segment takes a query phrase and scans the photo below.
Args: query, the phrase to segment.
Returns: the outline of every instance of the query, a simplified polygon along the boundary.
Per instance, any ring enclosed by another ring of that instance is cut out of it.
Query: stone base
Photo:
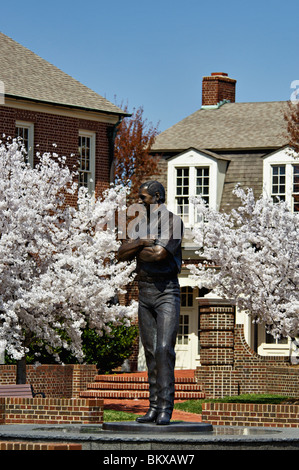
[[[157,425],[154,423],[139,423],[135,421],[125,421],[121,422],[103,422],[102,429],[106,431],[122,432],[133,433],[149,433],[153,434],[164,433],[188,433],[192,432],[196,433],[201,432],[210,432],[213,430],[213,426],[209,423],[187,422],[171,422],[167,425]]]
[[[179,423],[172,423],[167,426],[161,426],[151,425],[152,432],[111,432],[103,430],[101,425],[90,424],[86,425],[79,424],[57,425],[0,425],[0,440],[22,442],[74,443],[82,445],[82,450],[92,450],[105,451],[109,451],[109,455],[116,451],[129,451],[131,456],[134,451],[144,452],[144,459],[142,455],[140,461],[146,461],[146,456],[155,453],[161,454],[165,451],[188,452],[198,459],[197,464],[199,468],[202,463],[202,454],[196,451],[205,450],[217,451],[222,450],[246,450],[250,451],[257,450],[299,450],[299,428],[279,428],[273,429],[258,427],[221,426],[213,425],[213,430],[208,432],[188,432],[172,433],[171,428]],[[203,429],[202,424],[206,423],[199,423],[201,431]],[[163,428],[162,433],[156,431]]]

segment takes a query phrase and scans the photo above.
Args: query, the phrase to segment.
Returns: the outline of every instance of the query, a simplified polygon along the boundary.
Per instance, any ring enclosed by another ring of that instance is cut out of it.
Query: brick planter
[[[96,365],[90,364],[74,364],[62,365],[58,364],[48,365],[44,364],[39,366],[31,365],[27,365],[27,383],[31,384],[36,392],[44,392],[47,398],[78,398],[81,391],[86,389],[87,383],[91,382],[97,373]],[[0,365],[0,384],[16,384],[16,365]]]
[[[18,398],[6,397],[0,399],[0,424],[91,424],[99,424],[103,422],[103,399],[64,399],[42,398]]]
[[[208,422],[213,425],[246,426],[279,427],[299,427],[299,405],[285,404],[276,405],[264,404],[251,404],[229,403],[203,403],[202,408],[202,422]]]

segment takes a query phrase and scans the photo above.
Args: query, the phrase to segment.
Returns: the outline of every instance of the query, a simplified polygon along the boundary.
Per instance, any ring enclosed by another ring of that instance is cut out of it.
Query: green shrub
[[[82,347],[84,355],[84,363],[91,364],[96,364],[97,368],[100,373],[109,373],[114,369],[122,365],[124,361],[130,357],[133,351],[134,345],[138,335],[138,327],[135,325],[128,326],[122,325],[116,326],[110,325],[111,330],[110,334],[104,333],[101,337],[93,330],[88,328],[83,331],[82,338],[83,343]],[[57,362],[53,354],[51,354],[40,340],[33,339],[30,345],[28,354],[26,356],[26,363],[31,364],[37,362],[44,364],[56,364]],[[58,354],[62,363],[67,364],[75,364],[79,362],[70,352],[64,349],[52,351]],[[8,364],[13,364],[16,362],[7,356],[4,361]]]
[[[123,326],[113,327],[110,334],[105,333],[100,337],[91,329],[83,331],[83,349],[85,357],[85,361],[89,364],[96,364],[98,371],[102,373],[109,372],[122,365],[125,359],[129,358],[133,351],[134,345],[138,335],[138,330],[137,326],[132,326],[128,327]]]

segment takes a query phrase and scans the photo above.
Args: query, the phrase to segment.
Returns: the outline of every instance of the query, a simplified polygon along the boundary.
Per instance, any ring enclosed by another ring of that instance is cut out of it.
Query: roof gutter
[[[119,127],[124,118],[124,117],[128,117],[132,115],[130,114],[131,115],[125,114],[120,116],[118,122],[111,127],[107,129],[109,145],[109,162],[110,178],[110,182],[114,182],[115,178],[115,160],[114,156],[115,148],[115,140],[118,130]]]
[[[96,112],[97,113],[102,113],[112,115],[119,115],[123,117],[129,117],[132,115],[122,112],[122,110],[118,111],[120,112],[115,111],[103,110],[75,105],[59,103],[51,102],[52,101],[39,100],[34,98],[30,98],[14,95],[9,94],[5,94],[5,97],[20,100],[28,101],[40,104],[43,104],[56,107],[60,107],[80,110]]]

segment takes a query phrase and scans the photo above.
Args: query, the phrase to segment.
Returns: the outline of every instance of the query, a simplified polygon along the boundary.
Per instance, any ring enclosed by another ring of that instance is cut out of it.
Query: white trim
[[[192,287],[196,287],[197,285],[195,281],[195,280],[192,279],[187,277],[183,277],[179,276],[178,279],[180,287],[184,287],[188,286]]]

